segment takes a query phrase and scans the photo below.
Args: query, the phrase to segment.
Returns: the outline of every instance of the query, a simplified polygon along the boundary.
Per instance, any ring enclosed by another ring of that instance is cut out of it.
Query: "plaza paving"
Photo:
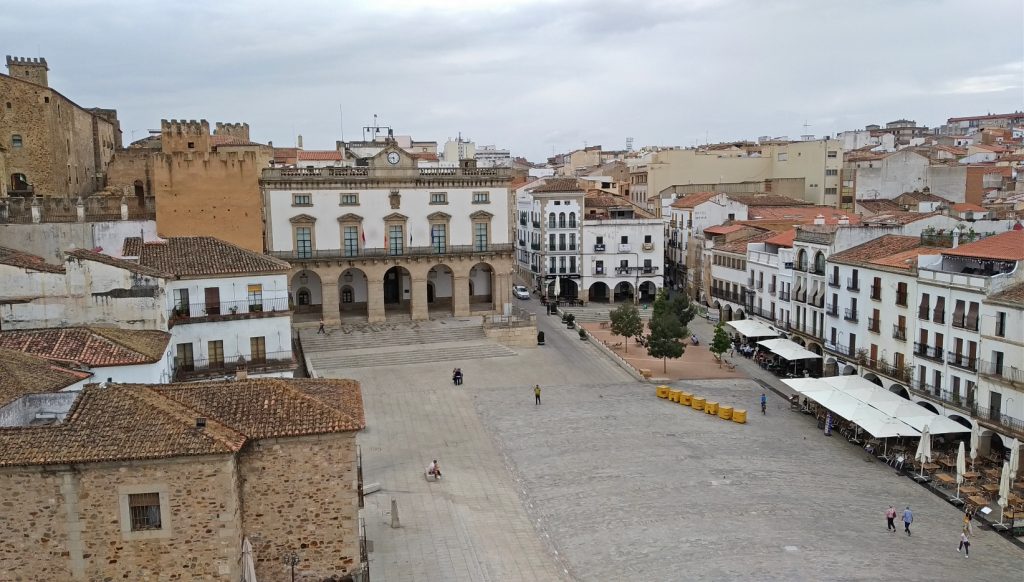
[[[514,356],[352,369],[317,368],[321,374],[362,380],[368,427],[360,436],[366,483],[380,482],[383,491],[368,496],[364,515],[374,548],[370,569],[377,580],[868,580],[891,578],[910,580],[1022,580],[1024,553],[992,532],[976,531],[969,561],[956,552],[960,515],[952,506],[843,441],[823,436],[808,418],[789,411],[784,400],[770,392],[769,416],[753,415],[761,389],[747,379],[676,382],[719,401],[746,407],[752,420],[742,427],[656,398],[652,384],[636,383],[592,346],[541,315],[540,324],[547,333],[546,347],[517,348]],[[883,512],[890,503],[915,509],[914,536],[886,533]],[[447,477],[439,483],[426,483],[422,470],[433,457],[440,459]],[[390,498],[398,499],[402,528],[388,527]],[[451,386],[450,370],[456,364],[467,373],[462,388]],[[543,385],[543,405],[535,407],[530,387],[536,381]]]

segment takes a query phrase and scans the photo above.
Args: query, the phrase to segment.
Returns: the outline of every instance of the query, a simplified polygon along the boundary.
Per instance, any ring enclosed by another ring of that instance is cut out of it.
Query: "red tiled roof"
[[[869,217],[865,217],[860,221],[867,224],[896,224],[905,225],[927,218],[938,215],[939,212],[922,213],[918,212],[902,211],[880,213]]]
[[[138,264],[137,262],[113,257],[85,249],[75,249],[65,252],[66,256],[83,260],[93,261],[124,269],[134,273],[149,276],[163,278],[174,278],[173,274]]]
[[[418,153],[412,153],[411,155],[414,159],[428,161],[437,161],[440,159],[436,153],[428,152],[420,152]]]
[[[746,225],[738,224],[731,225],[718,225],[703,229],[705,234],[716,235],[722,235],[748,228]]]
[[[333,150],[297,150],[297,161],[341,161],[343,158],[340,152]]]
[[[63,464],[151,459],[237,453],[251,440],[357,431],[366,427],[359,384],[350,380],[322,380],[251,379],[241,381],[162,385],[113,385],[105,387],[91,386],[83,391],[64,422],[43,427],[17,427],[0,429],[0,466]],[[205,427],[197,428],[196,418],[206,419]]]
[[[746,205],[752,207],[786,207],[808,205],[813,205],[809,202],[782,195],[769,193],[725,193],[729,199]]]
[[[759,207],[748,212],[748,218],[747,223],[756,225],[758,220],[771,221],[789,221],[793,224],[811,224],[819,214],[824,217],[826,224],[837,224],[842,217],[846,217],[851,224],[858,224],[861,220],[859,216],[848,211],[822,206],[798,206],[794,207]]]
[[[903,269],[911,269],[916,267],[916,257],[921,254],[938,254],[942,249],[926,246],[922,242],[920,237],[897,235],[885,235],[878,238],[832,255],[830,261],[844,264],[885,266]]]
[[[0,247],[0,264],[31,270],[42,272],[57,273],[64,273],[66,269],[61,265],[54,265],[48,263],[41,257],[10,248]]]
[[[873,199],[869,200],[859,200],[855,203],[868,211],[874,213],[884,212],[903,211],[903,207],[892,200],[886,199]]]
[[[725,252],[729,253],[746,255],[747,250],[747,245],[751,243],[765,242],[768,239],[773,237],[776,233],[772,231],[755,232],[748,236],[737,239],[720,244],[714,245],[713,251]]]
[[[55,365],[45,359],[15,350],[0,348],[0,408],[21,397],[30,394],[57,392],[75,383],[90,377],[91,373],[73,370]]]
[[[543,184],[532,189],[531,192],[536,193],[579,193],[585,191],[579,184],[577,178],[554,178],[548,180]]]
[[[194,236],[196,237],[171,237],[157,241],[144,241],[138,237],[125,238],[122,254],[126,257],[138,257],[139,264],[161,271],[175,274],[180,277],[218,275],[245,274],[286,271],[291,267],[287,262],[240,247],[213,237]]]
[[[160,360],[166,351],[170,336],[167,332],[155,330],[132,330],[98,327],[67,327],[58,328],[0,331],[0,347],[23,352],[50,360],[99,367],[152,363]]]
[[[988,210],[982,206],[977,204],[969,203],[957,203],[952,205],[953,209],[959,212],[987,212]]]
[[[1017,306],[1024,305],[1024,283],[1021,283],[1007,288],[999,292],[988,297],[985,301],[993,301],[1017,305]]]
[[[792,247],[796,234],[796,229],[790,229],[777,234],[765,240],[765,243],[783,247]]]
[[[964,244],[955,249],[942,250],[944,255],[982,258],[1011,261],[1024,260],[1024,230],[1012,230],[1007,232],[988,237],[975,242]]]
[[[686,195],[675,200],[670,206],[674,208],[686,208],[691,209],[702,203],[707,201],[718,194],[715,192],[700,192]]]

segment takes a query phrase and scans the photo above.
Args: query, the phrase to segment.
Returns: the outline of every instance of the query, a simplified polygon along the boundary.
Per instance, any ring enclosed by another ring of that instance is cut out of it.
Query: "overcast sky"
[[[164,118],[204,118],[210,121],[249,122],[254,140],[289,146],[302,133],[306,149],[333,148],[336,139],[358,139],[375,114],[398,133],[442,143],[459,132],[481,145],[496,144],[537,161],[553,152],[600,144],[606,149],[622,149],[628,136],[640,145],[680,145],[755,137],[831,133],[905,117],[933,127],[950,117],[1024,108],[1024,2],[1017,0],[493,0],[169,1],[36,0],[5,4],[0,15],[0,36],[5,54],[47,57],[51,85],[81,105],[117,108],[126,142],[144,137]]]

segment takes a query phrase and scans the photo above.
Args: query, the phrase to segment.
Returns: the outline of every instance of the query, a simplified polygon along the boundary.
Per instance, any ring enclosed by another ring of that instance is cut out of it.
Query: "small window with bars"
[[[132,531],[140,531],[161,529],[161,515],[160,498],[159,493],[145,493],[141,494],[129,494],[129,511]]]

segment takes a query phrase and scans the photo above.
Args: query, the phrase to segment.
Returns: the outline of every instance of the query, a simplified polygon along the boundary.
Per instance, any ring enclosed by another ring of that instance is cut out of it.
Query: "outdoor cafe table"
[[[950,469],[954,469],[956,465],[955,460],[951,460],[944,458],[939,460],[938,459],[938,463],[946,468]]]
[[[988,505],[989,502],[986,498],[975,495],[973,495],[967,498],[974,504],[980,507],[984,507]]]
[[[999,484],[985,484],[981,486],[981,489],[989,493],[997,493],[999,489]]]
[[[986,476],[993,479],[1000,479],[1000,469],[988,468],[990,469],[985,469],[981,472]]]
[[[977,472],[973,471],[968,471],[963,474],[963,475],[965,479],[970,480],[976,479],[981,476],[981,474]]]
[[[939,473],[934,477],[939,481],[946,484],[954,484],[956,481],[955,477],[947,473]]]
[[[961,486],[960,492],[967,495],[973,495],[979,492],[978,488],[971,486]]]
[[[923,467],[925,471],[934,471],[939,469],[941,467],[937,464],[933,463],[924,463]]]

